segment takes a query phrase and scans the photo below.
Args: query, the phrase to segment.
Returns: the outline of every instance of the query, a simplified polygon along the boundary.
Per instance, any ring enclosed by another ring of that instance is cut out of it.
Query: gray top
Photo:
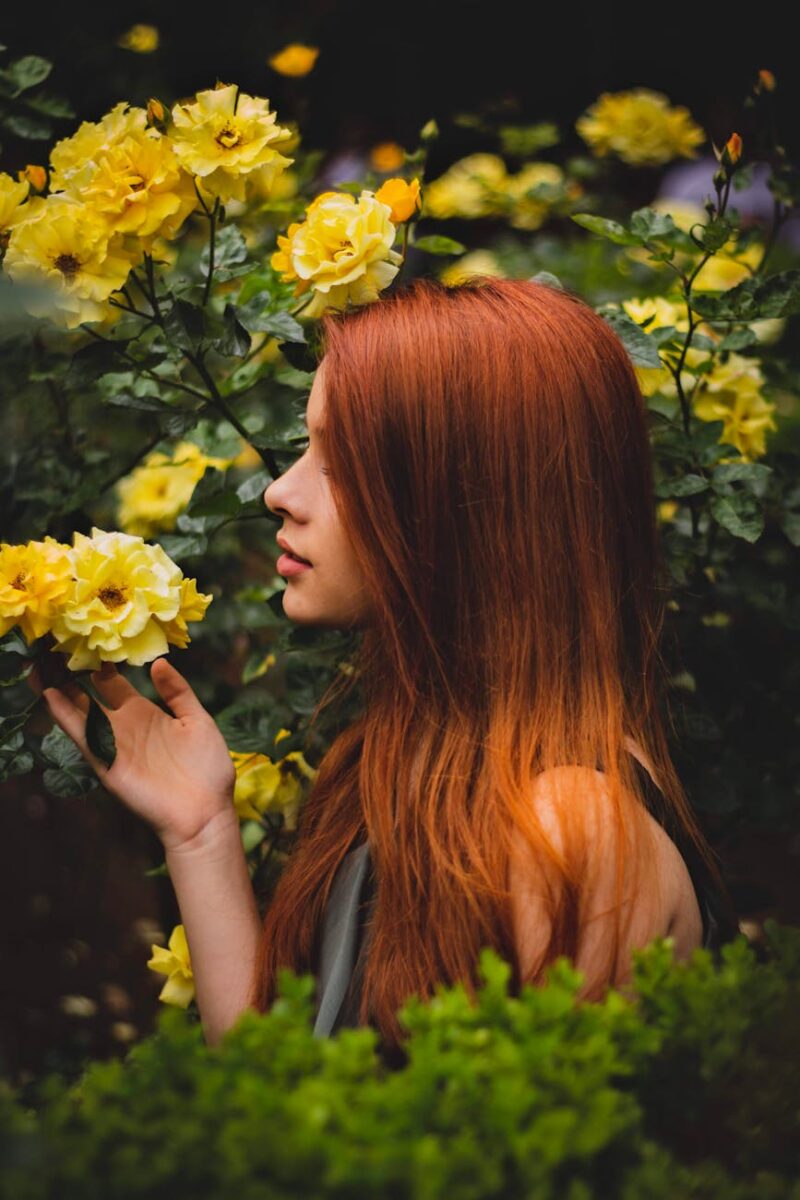
[[[362,976],[371,933],[370,919],[375,903],[375,883],[368,843],[362,843],[345,855],[334,880],[323,924],[317,983],[317,1013],[313,1033],[319,1037],[329,1036],[343,1026],[359,1026],[358,1013]],[[673,826],[667,830],[684,858],[695,888],[703,922],[703,946],[716,954],[722,945],[739,934],[738,923],[715,887],[706,867],[693,845],[680,830]],[[645,771],[645,797],[652,800],[652,783],[648,789]],[[653,815],[660,819],[658,810],[649,803]]]

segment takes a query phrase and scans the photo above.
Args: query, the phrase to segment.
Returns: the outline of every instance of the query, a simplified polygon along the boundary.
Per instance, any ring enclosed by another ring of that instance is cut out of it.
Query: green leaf
[[[760,319],[790,316],[800,312],[800,269],[794,268],[762,280],[757,276],[746,279],[740,284],[722,293],[692,292],[691,307],[698,314],[713,320],[751,321]]]
[[[507,155],[530,158],[541,150],[558,144],[560,137],[558,126],[551,122],[540,122],[533,125],[524,126],[508,125],[500,126],[499,130],[502,152]]]
[[[76,390],[84,390],[93,385],[105,374],[118,371],[123,361],[121,355],[126,351],[127,339],[115,341],[93,341],[76,352],[72,358],[64,381],[67,386]]]
[[[48,60],[36,55],[26,55],[10,63],[3,71],[4,78],[10,82],[13,89],[12,96],[16,96],[28,89],[42,82],[51,73],[52,65]]]
[[[758,343],[758,337],[752,329],[748,328],[743,328],[732,332],[726,335],[719,343],[717,347],[717,352],[734,351],[738,351]]]
[[[414,248],[435,255],[459,255],[464,253],[468,247],[453,239],[442,235],[429,235],[416,239],[413,243]]]
[[[710,482],[702,476],[691,473],[673,479],[661,481],[655,488],[655,494],[660,498],[689,496],[708,490]]]
[[[743,484],[746,490],[758,497],[762,497],[765,492],[769,479],[773,472],[771,467],[761,463],[743,462],[720,464],[714,469],[711,481],[712,487],[721,495],[732,495],[734,491],[732,484],[737,483]]]
[[[259,469],[242,482],[236,490],[236,494],[241,502],[245,503],[261,497],[266,488],[273,478],[269,471],[265,469]]]
[[[648,207],[644,207],[634,212],[631,217],[630,224],[630,232],[643,241],[662,240],[672,241],[677,238],[682,241],[685,235],[680,231],[669,213],[663,213]]]
[[[25,103],[27,107],[47,116],[57,119],[75,119],[75,111],[68,101],[60,97],[53,96],[46,93],[39,93],[26,98]]]
[[[757,541],[764,528],[764,515],[756,499],[746,490],[729,494],[713,496],[710,503],[711,512],[717,522],[734,536],[752,543]]]
[[[557,276],[547,271],[541,271],[530,277],[530,281],[557,288],[563,290],[564,286]]]
[[[236,307],[231,303],[227,303],[224,310],[224,334],[215,341],[215,346],[219,353],[228,357],[244,357],[250,349],[251,339],[250,334],[238,318]]]
[[[185,351],[194,352],[205,334],[206,326],[205,315],[201,307],[183,299],[177,298],[165,316],[165,330],[168,337],[176,346]]]
[[[617,309],[609,309],[601,312],[601,314],[621,340],[635,366],[660,368],[662,364],[658,350],[658,343],[625,312]]]
[[[287,382],[291,387],[311,388],[312,377],[319,364],[309,345],[291,341],[279,343],[279,350],[295,372],[291,376],[287,370],[276,372],[276,378],[281,382]],[[307,382],[298,382],[298,375],[301,371]]]
[[[192,532],[184,534],[160,534],[158,540],[165,552],[170,558],[179,563],[185,559],[206,554],[208,546],[208,540],[205,534],[201,532]]]
[[[241,231],[237,225],[229,224],[217,229],[215,240],[215,276],[224,280],[226,270],[245,262],[248,256],[247,246]],[[210,249],[207,244],[200,255],[200,268],[204,275],[208,272]]]
[[[57,726],[52,729],[42,740],[41,751],[46,760],[51,764],[43,773],[43,782],[49,792],[57,797],[72,798],[84,795],[97,785],[97,777],[94,771],[70,737]]]
[[[112,727],[108,717],[94,697],[90,697],[90,704],[86,724],[86,735],[87,745],[94,755],[110,768],[115,760],[116,756],[116,745]]]
[[[620,245],[642,245],[642,239],[624,228],[621,224],[612,220],[591,214],[585,213],[571,214],[571,219],[590,232]]]
[[[52,125],[46,120],[35,115],[16,113],[11,113],[2,116],[2,124],[7,130],[16,136],[28,140],[46,140],[52,136]]]
[[[718,217],[697,231],[699,238],[705,249],[714,253],[721,249],[730,239],[733,230],[733,226],[730,221],[723,217]]]
[[[306,343],[305,331],[300,323],[287,312],[276,312],[264,311],[264,303],[271,303],[271,298],[262,293],[254,298],[245,305],[240,305],[238,309],[238,318],[249,332],[266,332],[291,343]]]

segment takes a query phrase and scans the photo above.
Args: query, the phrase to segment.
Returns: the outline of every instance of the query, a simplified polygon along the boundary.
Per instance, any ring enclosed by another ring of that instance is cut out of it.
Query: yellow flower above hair
[[[755,359],[730,352],[726,362],[716,362],[711,372],[701,378],[693,407],[695,413],[700,419],[708,421],[720,420],[724,422],[720,441],[734,445],[745,460],[751,460],[766,454],[765,436],[768,430],[777,431],[777,426],[773,416],[775,405],[765,400],[761,394],[764,382],[759,362]]]
[[[632,165],[661,165],[679,157],[697,158],[697,147],[707,139],[704,131],[694,122],[688,109],[681,106],[672,107],[664,94],[645,88],[636,88],[616,93],[605,92],[576,122],[576,130],[598,158],[613,155]]]
[[[161,546],[145,544],[141,537],[93,528],[91,538],[76,532],[69,553],[72,581],[55,614],[50,631],[57,644],[52,649],[70,654],[66,666],[71,670],[96,670],[105,660],[142,665],[167,652],[170,636],[177,632],[176,645],[185,644],[185,620],[199,620],[214,597],[197,593],[194,581],[185,580],[179,567],[165,553]]]
[[[504,273],[495,256],[488,250],[479,249],[465,255],[444,269],[440,274],[439,278],[447,286],[456,286],[475,276],[486,275],[496,277],[504,277]]]
[[[209,466],[225,470],[232,460],[208,456],[193,442],[182,441],[173,448],[171,455],[156,450],[148,454],[143,463],[117,482],[116,490],[120,500],[117,518],[120,527],[124,532],[149,538],[160,532],[174,529],[177,517],[187,506],[197,483]]]
[[[257,169],[261,169],[261,183],[268,175],[270,183],[294,161],[281,152],[294,135],[292,130],[279,126],[267,100],[241,93],[236,85],[221,85],[216,88],[198,92],[193,101],[173,106],[170,134],[178,160],[187,171],[198,178],[207,193],[224,199],[246,199],[246,178]]]
[[[278,73],[287,76],[298,77],[307,75],[313,68],[319,54],[319,48],[310,46],[300,43],[291,43],[267,60],[269,65]]]
[[[320,194],[307,208],[305,221],[291,224],[286,236],[278,235],[278,248],[271,257],[272,268],[281,272],[283,282],[297,281],[296,297],[312,290],[312,299],[300,314],[305,317],[317,317],[328,308],[341,309],[374,301],[396,276],[402,256],[391,248],[397,231],[390,218],[391,209],[368,190],[362,190],[358,199],[349,194],[330,191]]]
[[[159,31],[154,25],[139,23],[134,25],[118,38],[116,45],[136,53],[151,53],[157,49],[160,41]]]
[[[58,607],[69,588],[71,581],[70,547],[46,535],[43,541],[32,541],[22,545],[0,544],[0,636],[4,636],[13,626],[18,626],[28,644],[47,633],[50,628]]]
[[[125,284],[131,268],[142,257],[139,247],[129,248],[122,235],[111,235],[106,221],[90,208],[69,197],[57,195],[29,201],[30,216],[12,228],[4,261],[5,270],[15,283],[29,284],[33,290],[23,298],[26,309],[33,316],[44,317],[68,329],[74,329],[84,322],[104,321],[109,318],[108,298]]]
[[[147,121],[146,109],[129,106],[125,100],[116,105],[98,122],[83,121],[73,134],[58,141],[51,151],[51,191],[67,191],[71,179],[85,168],[86,164],[95,161],[129,136],[144,133]]]
[[[377,200],[390,206],[391,212],[391,220],[396,224],[402,223],[409,219],[421,206],[419,179],[415,178],[410,182],[402,178],[392,178],[385,181],[375,194]]]
[[[487,153],[475,153],[455,163],[441,176],[426,186],[424,210],[425,215],[440,218],[459,217],[476,218],[505,212],[504,188],[508,178],[505,163],[499,156]]]
[[[195,986],[190,954],[184,926],[180,924],[173,929],[167,948],[151,945],[152,956],[146,965],[151,970],[169,976],[159,995],[161,1002],[175,1005],[186,1009],[195,997]]]

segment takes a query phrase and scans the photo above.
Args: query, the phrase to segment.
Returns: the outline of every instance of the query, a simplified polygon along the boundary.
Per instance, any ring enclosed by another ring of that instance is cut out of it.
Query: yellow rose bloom
[[[514,203],[509,219],[511,225],[515,228],[530,230],[538,229],[542,225],[550,210],[550,204],[547,200],[528,197],[526,193],[541,184],[545,184],[556,187],[564,187],[565,179],[562,169],[555,164],[544,162],[526,164],[517,175],[507,177],[506,191]]]
[[[66,666],[71,670],[95,670],[106,660],[142,665],[167,652],[169,639],[166,631],[179,616],[188,596],[190,620],[203,602],[206,606],[214,597],[198,596],[197,604],[179,568],[166,554],[160,545],[147,545],[142,538],[119,532],[107,532],[94,527],[90,538],[76,531],[69,554],[72,571],[72,583],[62,600],[50,629],[58,645],[53,649],[71,654]]]
[[[152,956],[146,965],[150,970],[169,976],[159,995],[160,1000],[186,1009],[195,996],[195,985],[188,944],[183,924],[179,924],[173,930],[166,949],[155,944],[151,945]]]
[[[773,415],[776,406],[765,400],[761,394],[764,381],[758,360],[730,352],[726,362],[717,362],[709,374],[701,378],[693,406],[696,416],[705,421],[723,420],[724,424],[720,441],[735,446],[744,459],[751,460],[764,455],[766,451],[765,436],[767,430],[776,431],[777,427]]]
[[[254,170],[260,169],[262,186],[267,176],[271,182],[294,161],[280,153],[293,135],[292,130],[277,125],[275,112],[270,111],[268,101],[241,93],[234,84],[198,92],[194,101],[173,106],[170,134],[178,160],[189,173],[198,177],[207,193],[224,199],[245,200],[247,178]]]
[[[0,636],[4,636],[13,626],[17,625],[28,644],[45,634],[50,628],[58,607],[70,585],[72,570],[68,545],[60,543],[48,535],[41,541],[31,541],[22,545],[0,544]]]
[[[405,161],[405,149],[396,142],[389,141],[375,144],[370,151],[369,159],[370,165],[375,171],[388,174],[401,168]]]
[[[298,297],[310,289],[315,294],[301,315],[315,318],[328,308],[341,309],[374,301],[396,276],[402,256],[391,248],[396,230],[390,219],[390,209],[367,190],[363,190],[357,200],[350,194],[330,191],[320,194],[307,208],[305,222],[291,224],[286,236],[278,235],[278,248],[271,257],[272,268],[281,272],[283,282],[297,281],[295,293]]]
[[[236,772],[236,780],[234,790],[234,803],[240,819],[260,820],[265,812],[283,812],[286,831],[294,831],[303,794],[303,785],[296,772],[289,767],[289,763],[295,763],[298,771],[307,779],[314,780],[318,772],[310,767],[302,753],[297,750],[276,761],[266,755],[258,753],[241,753],[229,750]],[[276,744],[290,733],[281,729],[275,739]]]
[[[598,100],[576,122],[576,130],[598,158],[613,154],[628,164],[658,166],[679,157],[696,158],[698,146],[706,140],[705,132],[694,122],[688,108],[670,106],[668,98],[661,93],[645,88],[637,88],[616,93],[602,93]]]
[[[209,466],[227,469],[232,460],[207,456],[194,442],[180,441],[169,454],[154,450],[128,475],[117,481],[115,489],[119,498],[117,521],[123,532],[149,538],[160,532],[174,529],[178,515],[187,507],[195,487]]]
[[[440,274],[439,278],[447,286],[456,286],[475,276],[484,275],[499,277],[504,277],[504,273],[495,256],[488,250],[479,249],[462,256],[458,261],[446,267]]]
[[[27,179],[16,181],[8,173],[0,173],[0,248],[7,243],[8,238],[11,227],[24,217],[26,207],[25,202],[29,193],[30,185]]]
[[[168,642],[184,650],[190,641],[187,623],[202,620],[209,605],[214,597],[210,594],[199,593],[195,579],[183,577],[180,584],[180,600],[179,609],[175,617],[170,620],[159,620]]]
[[[421,207],[419,179],[415,178],[410,182],[401,178],[392,178],[385,181],[375,194],[376,198],[390,207],[391,211],[391,220],[396,224],[406,221]]]
[[[143,239],[175,236],[186,217],[199,205],[192,178],[182,170],[169,139],[154,129],[148,128],[132,133],[97,153],[96,157],[68,173],[67,190],[108,222],[110,232],[131,233]]]
[[[319,53],[319,48],[299,43],[291,43],[267,60],[269,66],[282,75],[293,77],[299,77],[307,75],[313,68]]]
[[[499,156],[487,153],[476,153],[456,162],[441,176],[427,185],[425,190],[424,215],[443,219],[451,217],[477,218],[504,212],[506,207],[505,194],[508,178],[505,164]]]
[[[688,314],[685,302],[681,299],[671,300],[661,295],[643,299],[633,298],[623,301],[622,308],[633,321],[643,326],[646,333],[673,325],[679,335],[688,331]],[[674,377],[666,364],[671,361],[677,366],[676,352],[663,349],[658,352],[665,365],[661,368],[636,366],[635,370],[643,396],[649,396],[657,392],[667,395],[677,394]],[[707,353],[690,346],[684,361],[687,367],[695,367],[707,357]],[[684,389],[689,390],[693,386],[694,376],[688,372],[680,378]],[[712,337],[717,337],[707,325],[698,325],[696,330]]]
[[[150,53],[155,51],[158,47],[160,39],[159,31],[154,25],[138,23],[128,29],[117,41],[118,46],[136,53]]]
[[[12,228],[4,263],[5,270],[14,282],[28,284],[35,290],[24,299],[26,310],[34,316],[48,318],[55,323],[74,330],[82,323],[106,320],[109,313],[108,298],[125,284],[131,268],[139,259],[140,249],[127,247],[121,235],[110,235],[106,222],[91,209],[70,198],[57,195],[30,202],[31,216]]]
[[[66,191],[72,177],[84,169],[87,163],[95,161],[104,153],[129,136],[144,132],[147,122],[147,111],[142,108],[129,106],[127,101],[122,101],[115,106],[98,122],[83,121],[75,133],[57,142],[51,152],[51,191]]]

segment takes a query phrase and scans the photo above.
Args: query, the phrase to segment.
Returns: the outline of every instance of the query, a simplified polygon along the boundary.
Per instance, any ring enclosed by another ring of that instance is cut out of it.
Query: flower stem
[[[216,226],[220,203],[219,196],[215,200],[214,206],[209,216],[209,263],[205,283],[202,302],[203,307],[207,304],[213,279],[215,260],[215,248]]]

